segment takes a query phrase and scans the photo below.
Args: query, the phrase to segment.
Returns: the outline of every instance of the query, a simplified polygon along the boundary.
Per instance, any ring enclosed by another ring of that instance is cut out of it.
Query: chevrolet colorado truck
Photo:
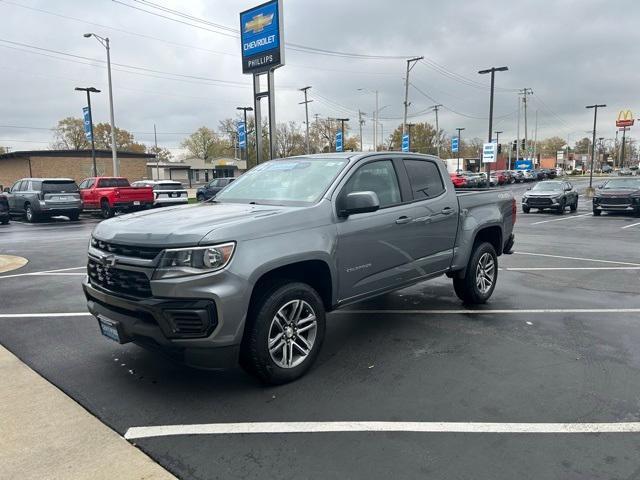
[[[219,368],[238,363],[266,383],[282,384],[302,376],[316,360],[325,336],[326,312],[442,275],[452,278],[455,292],[466,304],[484,304],[492,294],[498,278],[498,256],[510,252],[514,242],[513,228],[516,218],[516,203],[510,192],[491,190],[456,193],[443,162],[434,156],[394,152],[307,155],[275,160],[256,166],[219,193],[215,199],[203,203],[142,212],[103,221],[94,228],[88,251],[87,276],[83,286],[89,310],[96,318],[102,334],[119,343],[132,342],[151,349],[159,349],[188,365],[203,368]]]
[[[129,212],[146,208],[150,208],[154,205],[155,197],[152,187],[132,187],[126,178],[118,177],[91,177],[82,181],[78,186],[83,204],[84,210],[99,210],[104,218],[112,218],[116,212]]]

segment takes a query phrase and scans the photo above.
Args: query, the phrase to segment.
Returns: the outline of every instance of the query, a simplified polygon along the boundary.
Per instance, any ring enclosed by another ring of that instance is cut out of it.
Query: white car
[[[132,183],[131,186],[136,187],[152,187],[154,191],[154,206],[163,206],[184,204],[188,204],[188,191],[184,188],[180,182],[173,180],[161,180],[157,181],[147,180],[143,180]]]

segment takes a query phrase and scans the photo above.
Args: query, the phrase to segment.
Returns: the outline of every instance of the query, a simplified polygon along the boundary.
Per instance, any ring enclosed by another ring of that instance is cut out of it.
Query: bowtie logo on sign
[[[253,17],[253,19],[247,22],[244,29],[245,33],[252,32],[255,34],[262,32],[264,28],[272,24],[274,16],[274,14],[270,14],[266,16],[262,13]]]
[[[616,127],[630,127],[634,125],[634,121],[632,112],[628,109],[626,110],[621,110],[618,115],[616,122]]]

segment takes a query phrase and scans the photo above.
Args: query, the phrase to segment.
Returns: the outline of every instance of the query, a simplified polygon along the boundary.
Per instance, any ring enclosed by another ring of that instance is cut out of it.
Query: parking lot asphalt
[[[640,479],[640,432],[594,433],[524,432],[528,426],[548,423],[582,425],[640,422],[640,253],[640,218],[615,215],[591,216],[590,203],[582,195],[577,213],[518,213],[515,254],[501,257],[498,286],[489,304],[469,312],[456,298],[449,280],[442,278],[361,303],[329,315],[325,345],[316,366],[302,380],[281,387],[264,387],[238,369],[221,372],[194,371],[131,345],[120,346],[100,336],[95,320],[87,314],[81,287],[90,232],[99,219],[87,217],[74,224],[59,221],[33,225],[16,222],[0,228],[0,254],[23,256],[30,262],[18,270],[0,275],[0,343],[122,436],[134,427],[246,423],[260,431],[262,421],[291,427],[294,433],[226,433],[128,438],[179,478],[376,478],[571,479]],[[395,422],[399,431],[360,431],[347,425],[340,431],[316,433],[290,422]],[[405,422],[442,422],[441,432],[414,432]],[[519,199],[527,184],[508,186]],[[490,433],[484,422],[502,425],[501,433]],[[583,194],[586,179],[572,182]]]

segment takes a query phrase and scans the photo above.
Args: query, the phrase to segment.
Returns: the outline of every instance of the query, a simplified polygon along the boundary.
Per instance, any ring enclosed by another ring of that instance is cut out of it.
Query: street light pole
[[[363,113],[359,109],[358,113],[359,117],[359,123],[360,143],[360,151],[363,151],[363,138],[362,127],[365,122],[362,117]]]
[[[595,145],[596,136],[597,116],[598,108],[602,108],[606,107],[606,104],[596,104],[587,106],[584,108],[590,109],[594,109],[594,121],[592,135],[592,145],[591,164],[590,173],[589,186],[587,192],[587,196],[593,196],[594,191],[592,186],[593,172],[594,167]]]
[[[248,134],[247,115],[247,111],[253,111],[253,107],[248,106],[250,107],[237,107],[236,109],[240,111],[243,111],[244,118],[245,140],[244,156],[244,160],[248,162]]]
[[[92,112],[91,102],[90,97],[90,93],[100,93],[101,91],[93,87],[82,88],[77,86],[75,89],[77,91],[85,91],[87,96],[88,111],[89,115],[90,125],[90,130],[92,153],[93,174],[94,178],[98,176],[97,171],[96,158],[95,145],[93,125]]]
[[[461,138],[461,132],[465,130],[465,128],[458,128],[460,127],[456,128],[456,129],[458,133],[458,141],[457,162],[457,166],[456,172],[457,174],[460,169],[460,151],[462,147]]]
[[[308,154],[310,153],[309,130],[308,104],[314,100],[307,100],[307,92],[312,86],[307,86],[300,89],[304,94],[304,102],[300,102],[299,104],[305,104],[305,113],[306,135],[305,139],[306,145],[306,153]]]
[[[113,98],[112,80],[110,56],[110,41],[108,37],[104,38],[93,33],[85,33],[83,37],[88,38],[93,37],[106,49],[107,59],[108,81],[109,104],[110,110],[111,145],[112,149],[113,175],[115,176],[119,176],[119,168],[117,156],[117,152],[115,128]]]
[[[482,70],[477,73],[482,74],[486,74],[491,73],[490,101],[489,120],[489,125],[488,142],[491,143],[492,139],[493,115],[494,90],[495,82],[495,72],[503,71],[507,71],[508,67],[505,66],[501,67],[492,67],[488,69]],[[487,186],[490,187],[490,164],[488,161],[487,172],[488,181]]]

